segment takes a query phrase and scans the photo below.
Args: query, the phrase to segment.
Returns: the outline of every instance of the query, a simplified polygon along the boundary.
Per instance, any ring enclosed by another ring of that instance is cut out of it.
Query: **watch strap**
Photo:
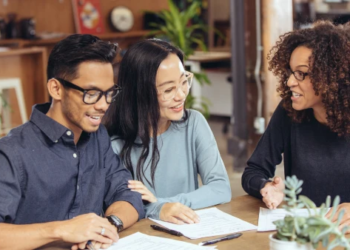
[[[114,215],[110,215],[106,217],[111,224],[114,225],[117,229],[117,231],[118,233],[122,231],[123,229],[123,221],[122,223],[121,219]]]

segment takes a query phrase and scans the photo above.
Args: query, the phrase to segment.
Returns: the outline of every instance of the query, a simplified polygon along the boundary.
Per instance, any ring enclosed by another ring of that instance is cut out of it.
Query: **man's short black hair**
[[[56,44],[49,56],[47,72],[48,79],[55,78],[57,77],[68,80],[72,80],[78,78],[78,67],[80,63],[87,62],[91,62],[112,63],[116,55],[117,45],[109,42],[103,41],[99,38],[95,36],[86,34],[75,34],[67,37]]]

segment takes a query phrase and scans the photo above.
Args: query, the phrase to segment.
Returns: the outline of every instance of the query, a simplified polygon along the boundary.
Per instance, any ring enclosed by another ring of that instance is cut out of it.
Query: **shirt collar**
[[[33,123],[53,142],[57,142],[58,139],[61,138],[64,133],[69,130],[69,129],[54,120],[46,115],[49,109],[51,104],[49,103],[46,103],[42,104],[37,104],[33,106],[31,115],[30,120]]]

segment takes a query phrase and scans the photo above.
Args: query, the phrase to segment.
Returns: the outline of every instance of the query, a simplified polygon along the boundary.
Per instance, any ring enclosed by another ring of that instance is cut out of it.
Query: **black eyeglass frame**
[[[293,75],[297,81],[302,81],[306,78],[305,77],[309,75],[309,73],[306,73],[299,70],[291,71],[293,70],[289,69],[288,70],[289,77],[292,73]],[[298,79],[295,74],[297,72],[298,72],[302,75],[302,79]]]
[[[106,103],[110,104],[114,101],[116,96],[119,94],[122,89],[122,88],[117,85],[115,85],[111,88],[106,91],[104,91],[97,89],[84,89],[68,81],[61,78],[57,78],[56,76],[55,80],[56,79],[65,87],[71,88],[79,91],[83,92],[83,103],[91,105],[97,103],[101,98],[104,95],[106,99]],[[96,101],[92,103],[87,103],[85,100],[85,98],[86,94],[90,91],[99,91],[100,93]],[[108,102],[107,98],[107,94],[112,90],[116,92],[116,94],[112,96],[112,98],[111,102]]]

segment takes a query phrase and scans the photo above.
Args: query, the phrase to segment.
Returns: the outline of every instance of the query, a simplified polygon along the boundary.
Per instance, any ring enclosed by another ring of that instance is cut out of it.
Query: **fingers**
[[[180,203],[165,203],[161,209],[160,214],[160,219],[166,221],[177,224],[183,224],[184,222],[189,224],[198,223],[199,221],[199,216],[190,208]]]
[[[277,177],[274,177],[273,181],[275,184],[279,184],[282,180],[280,177],[276,176]]]
[[[169,222],[170,223],[181,225],[185,224],[184,223],[183,221],[172,216],[169,216],[165,221]]]
[[[112,245],[113,244],[102,244],[100,248],[102,249],[106,249]]]
[[[100,249],[102,245],[102,243],[100,242],[94,242],[93,245],[96,250]]]
[[[111,246],[112,244],[113,243],[108,244],[104,244],[100,242],[92,241],[88,241],[91,243],[85,242],[83,242],[78,244],[74,244],[71,248],[71,250],[76,250],[89,248],[87,244],[91,244],[94,248],[94,249],[98,250],[99,249],[105,249]]]
[[[326,218],[330,218],[333,212],[335,213],[331,220],[333,223],[337,221],[340,213],[343,209],[344,210],[344,214],[340,222],[340,226],[341,225],[346,221],[349,221],[348,224],[350,221],[350,203],[341,203],[334,212],[334,208],[331,208],[327,213],[325,216]]]
[[[333,212],[334,208],[332,206],[325,216],[326,218],[330,218],[330,217]],[[333,219],[334,219],[334,218],[333,217]]]
[[[87,244],[87,242],[84,242],[77,244],[78,249],[85,249]]]
[[[131,190],[132,191],[140,193],[142,197],[142,199],[148,201],[152,203],[157,201],[156,197],[153,194],[142,182],[138,181],[130,180],[128,186]]]
[[[263,198],[263,202],[264,202],[267,208],[272,209],[271,202],[269,199]]]
[[[133,189],[138,189],[143,188],[145,187],[143,183],[139,181],[133,180],[129,180],[128,183],[128,188]]]
[[[268,207],[266,208],[272,209],[276,209],[281,202],[283,200],[272,198],[274,197],[263,197],[263,199],[262,199],[265,204]]]
[[[142,200],[143,200],[147,201],[151,203],[158,201],[154,199],[153,196],[147,195],[143,195],[141,196]]]
[[[339,225],[339,230],[341,230],[346,226],[350,226],[350,219],[348,220],[347,220],[343,222]],[[346,232],[346,234],[350,234],[350,227]]]
[[[101,235],[102,230],[102,227],[97,228],[95,232],[98,238],[101,236],[106,240],[102,241],[101,241],[96,238],[92,238],[92,240],[98,241],[102,243],[109,243],[116,242],[118,239],[119,238],[117,233],[114,227],[110,224],[105,227],[103,227],[105,230],[103,235]]]
[[[192,221],[194,222],[192,223],[199,223],[200,219],[198,215],[190,208],[186,206],[184,206],[184,212],[183,212],[185,216],[186,216]]]
[[[184,222],[188,224],[193,224],[195,223],[193,219],[192,220],[191,216],[185,213],[181,213],[175,216],[177,217],[177,218]]]

